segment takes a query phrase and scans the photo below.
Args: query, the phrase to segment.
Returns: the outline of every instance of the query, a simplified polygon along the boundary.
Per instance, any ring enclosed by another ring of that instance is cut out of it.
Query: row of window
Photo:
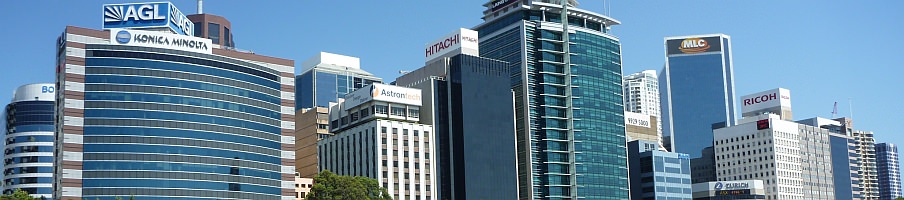
[[[127,136],[102,136],[86,135],[84,138],[84,144],[95,144],[99,143],[108,144],[114,143],[119,144],[136,144],[161,145],[184,146],[221,149],[255,153],[279,157],[281,152],[279,149],[272,149],[233,143],[227,143],[219,141],[195,140],[191,139],[179,138],[149,137]]]
[[[185,89],[191,89],[209,92],[214,92],[233,95],[274,104],[280,104],[280,95],[271,95],[243,88],[239,88],[234,86],[227,86],[197,81],[155,77],[135,76],[109,75],[86,75],[85,78],[86,83],[97,84],[116,84],[133,85],[156,86]]]
[[[279,104],[270,103],[243,97],[218,93],[213,93],[201,90],[193,90],[177,88],[169,88],[153,86],[129,85],[105,84],[85,84],[85,90],[91,92],[98,92],[102,91],[113,92],[127,92],[145,94],[154,94],[160,96],[169,96],[167,95],[194,97],[201,98],[218,100],[253,106],[267,109],[272,111],[277,112],[281,109]]]
[[[246,159],[228,159],[213,157],[201,156],[182,154],[177,155],[173,154],[168,155],[160,154],[128,153],[130,152],[120,153],[106,153],[86,152],[83,154],[84,158],[84,162],[97,161],[117,161],[140,162],[162,162],[185,163],[234,166],[235,167],[256,169],[268,171],[279,171],[282,165],[251,161]]]
[[[280,141],[281,136],[277,133],[267,133],[255,130],[215,125],[197,123],[173,121],[152,120],[138,119],[99,119],[89,118],[85,120],[85,126],[119,126],[144,127],[178,129],[185,129],[218,133],[225,133],[245,136],[267,140],[274,141]],[[85,132],[86,134],[90,135],[95,133]]]
[[[189,172],[208,173],[230,175],[241,175],[260,178],[277,180],[281,180],[281,174],[278,172],[225,165],[218,165],[198,163],[175,163],[171,162],[143,161],[138,162],[134,161],[86,161],[82,163],[84,172],[93,171],[157,171],[180,172]]]
[[[129,110],[107,109],[86,109],[84,112],[84,118],[108,118],[131,119],[148,119],[174,121],[190,122],[233,127],[266,132],[271,133],[281,133],[281,127],[228,118],[194,114],[153,111],[147,110]]]
[[[270,73],[249,67],[251,64],[244,66],[236,64],[189,57],[156,53],[144,52],[112,51],[106,50],[88,50],[86,53],[86,57],[126,58],[143,59],[164,61],[168,61],[206,66],[245,73],[268,79],[274,81],[279,81],[279,77],[275,71],[270,72]]]
[[[162,104],[155,104],[155,106],[166,106],[166,104],[178,104],[195,106],[200,107],[223,109],[256,115],[266,117],[273,119],[280,119],[280,113],[275,111],[253,106],[234,103],[224,101],[201,98],[179,96],[175,96],[160,94],[151,94],[115,92],[85,92],[85,101],[136,101],[148,103],[164,103]],[[218,114],[226,112],[224,111],[210,111]],[[93,108],[86,105],[86,108]],[[103,108],[102,105],[97,107]]]
[[[161,69],[132,68],[132,67],[115,66],[113,67],[85,67],[85,74],[92,75],[105,75],[138,76],[163,78],[173,80],[186,80],[202,82],[234,87],[235,88],[242,88],[278,97],[281,95],[279,88],[271,88],[257,84],[251,83],[247,81],[237,80],[225,77],[212,75]],[[273,82],[268,80],[267,82]]]
[[[232,160],[249,160],[279,165],[281,162],[280,157],[276,156],[271,156],[252,153],[234,151],[217,149],[192,147],[140,144],[86,144],[84,147],[84,153],[94,152],[113,153],[130,153],[153,154],[167,154],[190,155],[213,157]]]
[[[125,70],[144,69],[151,70],[162,70],[195,74],[208,75],[216,77],[241,81],[266,87],[273,90],[280,90],[281,84],[276,81],[239,72],[224,70],[216,70],[208,66],[182,63],[166,62],[162,62],[150,60],[141,60],[121,58],[86,58],[86,72],[91,68],[97,67],[106,68],[122,68]],[[207,80],[211,78],[200,78],[203,80]],[[103,70],[99,72],[107,72]],[[152,72],[151,74],[156,74]]]

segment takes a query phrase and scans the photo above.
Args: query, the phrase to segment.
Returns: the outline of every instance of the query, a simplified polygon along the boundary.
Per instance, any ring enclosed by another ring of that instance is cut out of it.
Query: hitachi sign
[[[426,62],[429,62],[444,55],[455,52],[475,56],[479,54],[478,49],[478,35],[476,31],[462,28],[433,42],[426,44],[425,51]]]

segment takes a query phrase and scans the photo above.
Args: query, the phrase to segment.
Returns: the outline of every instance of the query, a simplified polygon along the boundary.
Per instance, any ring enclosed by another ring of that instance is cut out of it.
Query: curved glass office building
[[[625,199],[629,198],[626,140],[625,135],[620,40],[608,32],[609,28],[619,24],[617,20],[601,14],[579,8],[575,0],[566,0],[567,6],[562,6],[563,0],[501,1],[485,2],[484,22],[475,28],[479,32],[480,44],[480,56],[505,61],[511,64],[511,81],[515,99],[516,147],[519,182],[519,199]],[[561,13],[568,13],[564,19]]]
[[[114,199],[118,197],[141,199],[293,199],[294,144],[293,61],[218,48],[207,39],[156,32],[119,29],[103,31],[69,26],[60,40],[57,77],[59,88],[59,116],[57,152],[60,156],[57,169],[59,177],[53,190],[63,199]],[[173,48],[149,46],[141,43],[145,36],[155,38],[157,45],[166,44]]]
[[[17,189],[23,190],[37,198],[52,198],[51,188],[53,172],[54,110],[54,84],[26,84],[17,89],[11,102],[4,110],[6,139],[4,157],[3,174],[4,194],[10,194]]]

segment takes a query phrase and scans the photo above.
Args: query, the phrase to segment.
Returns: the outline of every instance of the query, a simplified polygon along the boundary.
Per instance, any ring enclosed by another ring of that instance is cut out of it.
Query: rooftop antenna
[[[837,102],[838,101],[834,102],[834,107],[832,113],[831,111],[832,115],[832,119],[835,119],[837,114],[837,109],[838,107]]]
[[[852,106],[852,100],[853,99],[849,98],[849,109],[851,121],[853,121],[854,116]]]
[[[197,0],[197,13],[199,14],[203,14],[203,0]]]

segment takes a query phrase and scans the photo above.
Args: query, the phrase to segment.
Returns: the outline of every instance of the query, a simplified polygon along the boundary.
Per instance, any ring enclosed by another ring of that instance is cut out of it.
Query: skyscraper
[[[604,15],[579,8],[576,0],[534,0],[528,1],[498,0],[485,3],[484,22],[476,27],[480,38],[480,56],[509,62],[512,71],[511,76],[515,99],[516,143],[518,166],[520,199],[627,199],[629,195],[623,106],[621,52],[619,39],[609,33],[609,29],[620,22]]]
[[[674,152],[690,154],[691,158],[700,158],[705,148],[713,145],[713,129],[736,124],[736,106],[730,37],[723,34],[711,34],[709,35],[697,35],[665,38],[666,58],[666,65],[661,74],[659,83],[661,95],[663,134],[672,136],[671,147]]]
[[[718,181],[755,180],[763,180],[766,188],[766,199],[780,200],[787,199],[808,199],[832,200],[836,199],[834,188],[833,167],[831,159],[830,130],[822,128],[784,120],[778,115],[767,113],[761,115],[745,117],[739,125],[714,129],[715,147],[714,145],[716,173]],[[837,197],[844,200],[850,198]]]
[[[176,10],[170,3],[137,3],[104,6],[104,13],[140,8],[167,18],[162,20],[127,17],[120,19],[115,14],[105,15],[105,31],[68,26],[57,41],[57,81],[55,142],[54,197],[66,200],[85,199],[109,199],[132,196],[149,199],[294,199],[294,120],[293,83],[294,61],[225,49],[207,39],[165,30],[142,31],[132,27],[109,28],[107,23],[141,26],[160,21],[165,24],[180,21],[176,27],[192,24],[185,16],[173,15]]]
[[[879,190],[880,200],[893,200],[904,195],[902,193],[901,180],[898,157],[897,145],[890,143],[880,143],[876,145],[876,155],[879,186]]]
[[[303,62],[301,74],[295,77],[296,91],[296,110],[300,110],[305,108],[324,107],[326,108],[330,106],[330,102],[338,102],[338,98],[344,98],[346,94],[370,84],[375,83],[382,83],[382,79],[377,77],[370,73],[361,69],[359,58],[348,56],[324,52],[320,52],[319,54]]]
[[[3,173],[4,194],[10,194],[18,189],[28,192],[32,197],[53,199],[52,191],[53,155],[53,145],[55,84],[43,83],[23,85],[16,89],[11,103],[7,105],[3,111],[5,124],[4,128],[5,142]]]
[[[421,111],[421,123],[434,125],[437,142],[435,150],[437,164],[439,199],[516,199],[518,194],[515,149],[514,145],[515,139],[513,108],[513,99],[510,84],[508,63],[492,59],[477,57],[477,31],[461,29],[438,41],[454,41],[452,46],[439,51],[430,51],[438,42],[428,43],[427,49],[428,55],[442,55],[432,59],[428,56],[426,66],[401,76],[396,81],[397,85],[422,89],[424,102]]]
[[[659,119],[661,119],[661,107],[658,77],[655,70],[646,70],[625,76],[624,80],[625,110],[627,111],[654,116]],[[658,120],[658,124],[660,124],[657,128],[661,135],[661,120]]]

